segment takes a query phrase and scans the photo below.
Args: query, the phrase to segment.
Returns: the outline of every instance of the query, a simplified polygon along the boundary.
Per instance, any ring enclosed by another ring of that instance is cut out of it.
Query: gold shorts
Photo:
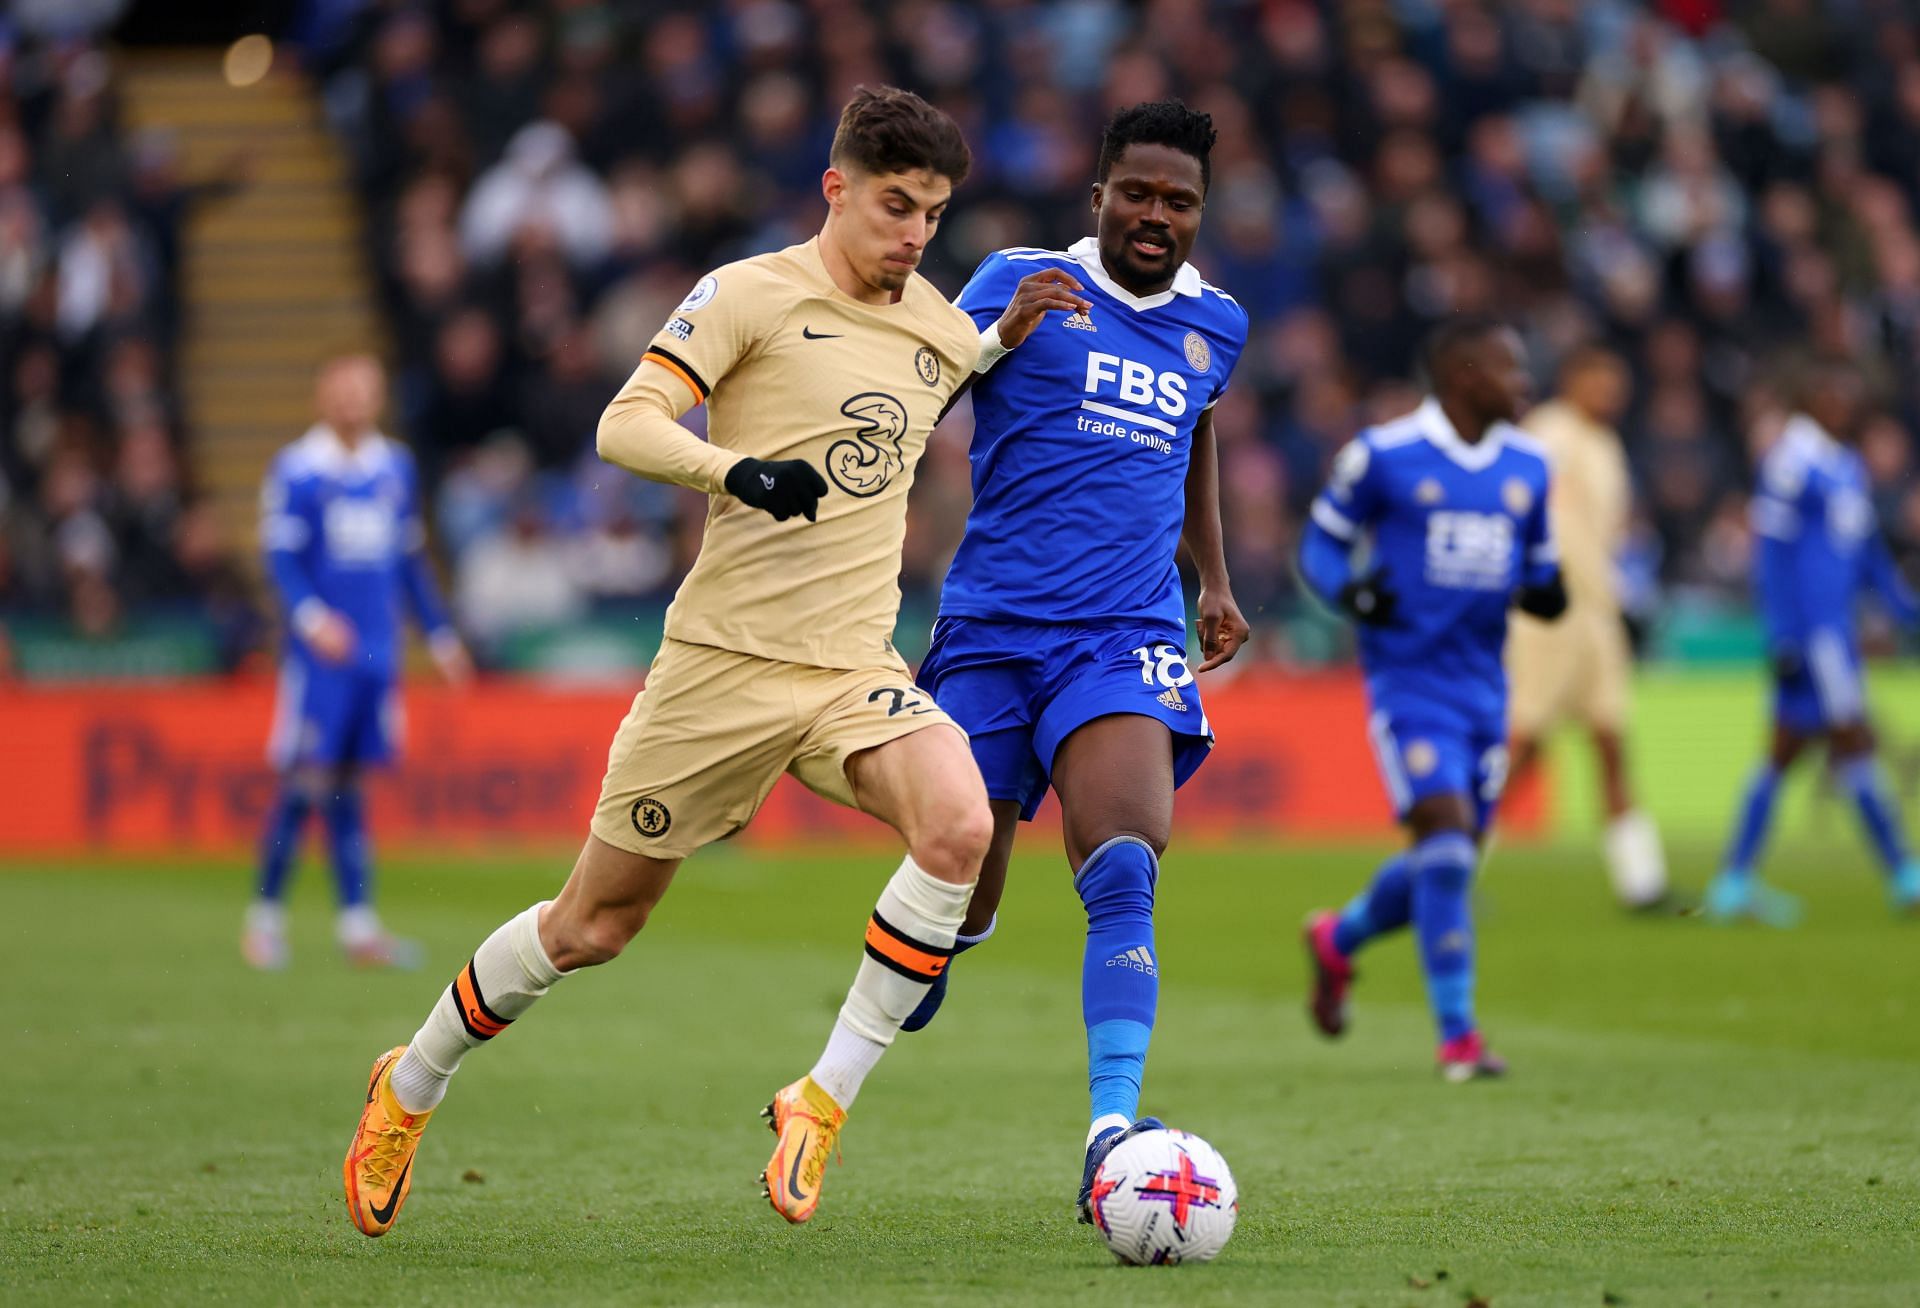
[[[845,769],[849,756],[940,723],[961,730],[914,682],[904,667],[837,670],[773,661],[738,652],[667,639],[611,746],[605,778],[591,826],[594,836],[621,849],[659,859],[680,859],[745,827],[785,771],[817,794],[850,807],[857,806]]]
[[[1626,717],[1632,658],[1625,628],[1616,611],[1572,607],[1557,622],[1547,623],[1517,613],[1512,623],[1506,657],[1510,690],[1510,731],[1516,737],[1539,739],[1569,719],[1597,728],[1620,730]]]

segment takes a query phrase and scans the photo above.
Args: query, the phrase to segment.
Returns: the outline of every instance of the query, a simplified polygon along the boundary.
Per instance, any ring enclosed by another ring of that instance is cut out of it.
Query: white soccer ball
[[[1225,1247],[1237,1221],[1237,1188],[1224,1158],[1206,1140],[1185,1131],[1167,1129],[1144,1132],[1120,1142],[1105,1158],[1096,1172],[1090,1201],[1094,1223],[1120,1261],[1140,1266],[1211,1260]]]

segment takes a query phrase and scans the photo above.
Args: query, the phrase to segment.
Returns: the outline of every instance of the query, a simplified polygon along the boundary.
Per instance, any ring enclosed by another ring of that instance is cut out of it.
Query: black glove
[[[1391,622],[1397,606],[1397,595],[1385,586],[1382,571],[1377,570],[1365,578],[1350,581],[1341,587],[1336,597],[1339,607],[1357,622],[1365,625],[1384,626]]]
[[[829,490],[827,481],[805,460],[764,461],[746,456],[729,469],[724,480],[726,491],[746,504],[767,511],[777,522],[802,515],[809,521],[815,521],[817,501]]]
[[[1541,585],[1520,587],[1516,596],[1516,604],[1522,611],[1542,620],[1554,621],[1565,613],[1569,600],[1563,579],[1557,571],[1550,581]]]

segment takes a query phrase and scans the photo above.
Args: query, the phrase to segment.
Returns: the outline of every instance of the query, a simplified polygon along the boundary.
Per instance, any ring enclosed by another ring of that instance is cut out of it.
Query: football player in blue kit
[[[1413,925],[1439,1037],[1438,1068],[1449,1082],[1501,1075],[1506,1065],[1488,1050],[1475,1019],[1470,885],[1506,772],[1506,679],[1502,661],[1510,604],[1545,619],[1558,618],[1567,603],[1547,514],[1549,475],[1542,449],[1512,424],[1528,402],[1530,384],[1518,335],[1492,319],[1462,318],[1437,327],[1423,351],[1433,394],[1412,414],[1362,432],[1337,455],[1328,484],[1313,504],[1300,555],[1301,574],[1317,595],[1356,621],[1371,712],[1369,730],[1389,796],[1412,841],[1343,912],[1310,915],[1304,936],[1313,977],[1310,1014],[1329,1037],[1344,1033],[1353,953],[1376,937]],[[1367,555],[1363,571],[1355,568],[1356,551]]]
[[[996,831],[955,954],[990,936],[1019,819],[1031,820],[1050,786],[1060,799],[1067,857],[1087,915],[1082,994],[1088,1045],[1091,1118],[1078,1203],[1085,1222],[1093,1170],[1123,1135],[1159,1124],[1135,1117],[1159,987],[1152,918],[1160,858],[1169,840],[1175,789],[1196,771],[1214,741],[1193,675],[1231,659],[1248,632],[1228,586],[1219,523],[1217,453],[1210,415],[1246,342],[1247,314],[1187,263],[1206,199],[1214,133],[1209,116],[1166,101],[1120,110],[1105,129],[1092,196],[1096,234],[1063,251],[1016,247],[987,257],[957,300],[983,329],[982,369],[973,378],[972,511],[947,579],[921,683],[968,732],[991,799]],[[1199,579],[1200,667],[1187,662],[1186,607],[1175,556],[1184,541]],[[950,966],[905,1029],[924,1027],[943,1001]]]
[[[415,466],[410,452],[375,429],[386,391],[381,365],[370,356],[352,355],[324,364],[315,390],[319,422],[275,457],[262,490],[262,534],[268,570],[285,617],[284,650],[268,758],[282,776],[262,841],[256,897],[246,915],[242,953],[258,969],[279,969],[288,962],[284,897],[307,819],[317,811],[329,835],[338,906],[337,941],[350,960],[365,967],[417,963],[417,947],[389,935],[373,910],[361,771],[392,758],[399,726],[398,681],[403,650],[402,611],[409,608],[427,634],[436,663],[449,681],[462,682],[472,673],[468,657],[446,615],[426,556]]]
[[[1799,407],[1761,463],[1759,489],[1750,510],[1756,542],[1755,583],[1771,653],[1775,685],[1773,735],[1768,756],[1749,784],[1724,864],[1704,900],[1709,918],[1753,918],[1779,927],[1798,921],[1798,901],[1755,877],[1780,778],[1811,744],[1824,740],[1834,780],[1854,802],[1883,867],[1895,911],[1920,912],[1920,866],[1908,851],[1896,800],[1875,757],[1875,739],[1866,713],[1855,608],[1862,591],[1873,591],[1896,621],[1910,628],[1920,623],[1920,604],[1898,573],[1876,520],[1869,474],[1855,446],[1863,399],[1858,375],[1841,363],[1826,363],[1810,371]]]

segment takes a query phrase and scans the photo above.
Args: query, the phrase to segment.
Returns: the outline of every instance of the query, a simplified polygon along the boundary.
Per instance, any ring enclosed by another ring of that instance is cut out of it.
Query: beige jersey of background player
[[[700,281],[658,335],[601,422],[601,447],[620,465],[706,492],[711,496],[701,550],[668,611],[664,634],[673,639],[799,664],[845,670],[904,665],[890,643],[900,603],[898,581],[908,494],[929,434],[952,393],[971,375],[979,350],[979,328],[925,279],[913,273],[894,304],[863,304],[839,290],[828,271],[816,240],[724,266]],[[726,472],[742,455],[766,460],[805,459],[830,483],[814,523],[797,516],[783,523],[723,492]],[[666,411],[675,418],[707,402],[709,445],[686,431],[646,420]]]
[[[1618,614],[1619,608],[1614,560],[1624,541],[1631,510],[1631,482],[1627,463],[1618,433],[1596,421],[1562,398],[1538,406],[1523,419],[1522,427],[1545,447],[1553,469],[1550,510],[1571,608]]]

